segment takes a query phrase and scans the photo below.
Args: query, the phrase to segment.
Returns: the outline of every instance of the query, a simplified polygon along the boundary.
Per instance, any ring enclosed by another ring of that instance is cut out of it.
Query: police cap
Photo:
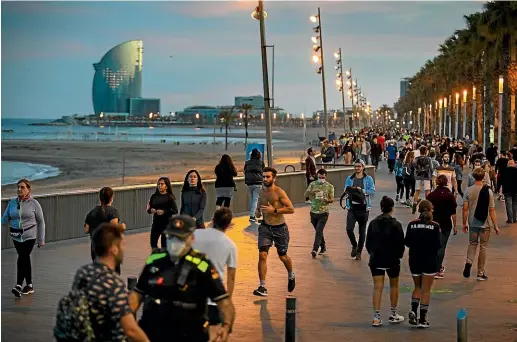
[[[175,236],[184,239],[186,238],[195,231],[196,227],[195,221],[191,217],[187,215],[174,215],[171,219],[167,227],[165,232],[167,237]]]

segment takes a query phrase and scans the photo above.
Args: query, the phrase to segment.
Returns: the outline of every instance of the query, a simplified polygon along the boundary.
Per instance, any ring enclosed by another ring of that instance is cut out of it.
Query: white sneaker
[[[373,327],[379,327],[383,325],[382,319],[380,318],[376,318],[374,317],[372,324]]]
[[[398,314],[394,314],[396,315],[390,315],[389,320],[390,323],[402,323],[404,321],[404,317]]]

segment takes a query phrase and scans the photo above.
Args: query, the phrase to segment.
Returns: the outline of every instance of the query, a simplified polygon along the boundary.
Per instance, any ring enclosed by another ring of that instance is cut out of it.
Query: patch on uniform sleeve
[[[211,269],[211,275],[214,280],[216,280],[220,278],[220,276],[216,269],[213,266]]]

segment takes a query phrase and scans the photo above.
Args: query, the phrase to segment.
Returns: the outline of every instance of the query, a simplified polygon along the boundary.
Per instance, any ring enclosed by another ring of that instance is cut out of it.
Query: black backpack
[[[340,206],[344,209],[346,209],[346,201],[344,206],[342,201],[347,198],[350,200],[350,210],[355,211],[364,211],[367,209],[366,200],[366,196],[362,190],[354,189],[356,188],[347,187],[343,193],[340,198]],[[364,189],[364,177],[362,180],[363,184]]]
[[[415,175],[421,178],[429,178],[431,167],[431,162],[429,157],[423,156],[422,157],[418,157],[416,160]]]

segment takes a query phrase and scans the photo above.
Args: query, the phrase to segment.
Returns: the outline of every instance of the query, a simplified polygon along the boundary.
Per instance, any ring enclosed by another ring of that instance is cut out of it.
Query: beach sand
[[[163,143],[119,142],[67,141],[3,141],[1,146],[2,160],[47,164],[60,168],[61,174],[56,177],[34,181],[33,194],[45,194],[82,189],[98,189],[104,186],[122,186],[122,175],[125,174],[123,185],[154,184],[159,176],[167,176],[173,181],[183,181],[186,172],[191,169],[198,169],[203,179],[215,178],[213,171],[222,154],[227,153],[232,157],[241,176],[245,158],[244,144],[230,144],[226,153],[224,144],[214,146],[210,144],[176,145]],[[302,128],[282,128],[281,132],[274,134],[274,139],[290,140],[294,142],[274,145],[275,166],[282,173],[286,164],[293,164],[299,171],[301,158],[305,154],[306,147],[301,142]],[[16,185],[2,186],[2,198],[16,195]],[[317,140],[318,134],[323,134],[323,129],[311,128],[308,135],[311,140]],[[234,137],[239,137],[239,135],[228,135]]]

